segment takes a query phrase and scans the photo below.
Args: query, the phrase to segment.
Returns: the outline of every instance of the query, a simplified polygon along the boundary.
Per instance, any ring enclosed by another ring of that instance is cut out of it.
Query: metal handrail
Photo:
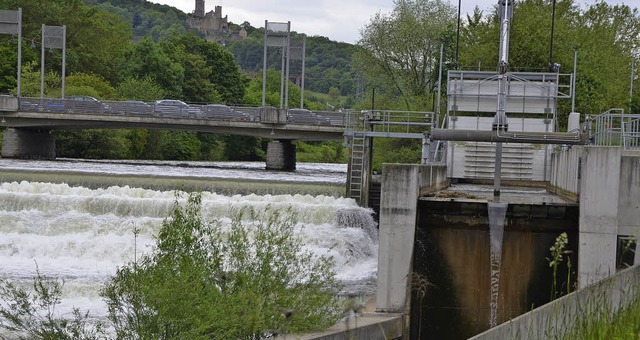
[[[588,133],[589,140],[591,145],[606,146],[619,146],[625,149],[635,149],[640,148],[640,115],[636,114],[629,114],[624,112],[624,109],[614,108],[594,117],[588,117],[582,126],[583,131]]]

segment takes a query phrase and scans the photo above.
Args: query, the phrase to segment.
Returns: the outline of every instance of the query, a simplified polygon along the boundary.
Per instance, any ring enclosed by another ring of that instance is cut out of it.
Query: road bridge
[[[297,122],[287,120],[287,112],[271,108],[230,107],[223,105],[189,105],[185,107],[167,105],[157,106],[135,101],[116,102],[83,101],[76,98],[62,99],[42,98],[20,98],[9,96],[0,96],[1,125],[8,128],[3,135],[2,157],[13,158],[32,158],[51,159],[55,158],[55,139],[51,131],[69,129],[153,129],[195,131],[222,134],[269,138],[273,140],[267,147],[267,169],[290,170],[295,169],[295,145],[291,143],[296,140],[318,141],[333,140],[342,140],[344,133],[344,114],[339,112],[322,115],[304,109],[302,113],[310,118]]]

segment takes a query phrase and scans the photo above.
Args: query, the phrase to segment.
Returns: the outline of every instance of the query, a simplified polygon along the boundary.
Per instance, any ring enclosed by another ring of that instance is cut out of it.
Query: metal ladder
[[[355,200],[359,205],[362,200],[363,181],[365,168],[364,160],[365,156],[365,132],[356,132],[354,131],[352,136],[351,145],[351,167],[349,175],[349,197]]]

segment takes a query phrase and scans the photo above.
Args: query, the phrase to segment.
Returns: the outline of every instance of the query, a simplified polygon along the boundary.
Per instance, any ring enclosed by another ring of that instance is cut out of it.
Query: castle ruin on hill
[[[236,40],[243,39],[248,35],[244,27],[231,33],[228,21],[228,16],[222,16],[222,6],[215,6],[214,10],[205,13],[205,0],[195,0],[195,11],[189,14],[188,17],[187,22],[189,26],[196,29],[203,35],[206,40],[221,43],[223,43],[228,40]]]

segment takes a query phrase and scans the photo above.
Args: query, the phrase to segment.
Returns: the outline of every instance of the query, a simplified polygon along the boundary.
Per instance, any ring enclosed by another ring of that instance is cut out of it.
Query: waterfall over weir
[[[490,282],[491,286],[490,299],[490,308],[489,327],[491,328],[497,326],[498,312],[498,303],[499,291],[500,271],[502,250],[502,246],[507,206],[509,206],[505,203],[500,203],[488,202],[488,213],[490,228]]]
[[[100,287],[120,266],[152,250],[163,219],[167,217],[176,199],[175,192],[116,186],[97,189],[39,182],[0,183],[0,276],[26,286],[30,284],[36,270],[36,262],[41,274],[64,279],[62,313],[69,313],[74,306],[89,312],[100,319],[106,315],[106,306],[99,296]],[[246,207],[261,209],[268,207],[291,209],[297,217],[296,233],[303,239],[305,249],[319,256],[333,256],[337,278],[345,283],[346,295],[369,295],[373,294],[377,265],[377,231],[369,209],[358,207],[352,199],[323,196],[299,195],[239,195],[229,196],[202,192],[202,211],[204,220],[228,223],[237,211]],[[136,241],[134,237],[134,228],[140,230]]]

